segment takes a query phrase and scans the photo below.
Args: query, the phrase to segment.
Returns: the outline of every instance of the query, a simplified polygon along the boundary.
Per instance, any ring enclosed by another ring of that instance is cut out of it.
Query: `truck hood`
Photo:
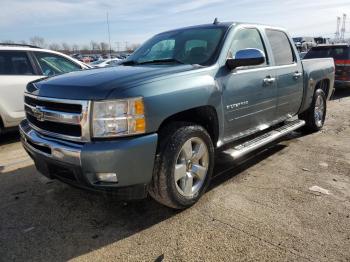
[[[69,73],[49,78],[32,83],[27,86],[27,92],[35,95],[49,97],[68,99],[93,100],[99,100],[108,98],[108,95],[113,91],[119,91],[147,82],[156,80],[156,78],[188,71],[195,69],[197,66],[187,65],[145,65],[141,66],[121,66],[86,70]]]

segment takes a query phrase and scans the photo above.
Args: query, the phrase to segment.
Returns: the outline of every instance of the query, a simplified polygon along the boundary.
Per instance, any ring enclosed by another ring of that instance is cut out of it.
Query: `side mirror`
[[[236,53],[235,58],[228,58],[226,62],[226,66],[231,70],[241,66],[251,66],[260,65],[264,63],[266,61],[264,53],[260,50],[258,49],[248,48],[246,49],[240,50]]]

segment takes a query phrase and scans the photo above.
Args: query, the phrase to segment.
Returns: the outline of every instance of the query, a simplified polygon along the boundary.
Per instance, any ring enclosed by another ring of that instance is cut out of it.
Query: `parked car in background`
[[[100,60],[90,63],[91,66],[96,68],[99,67],[116,66],[120,64],[122,60],[123,59],[115,58],[111,58],[113,59],[108,59]]]
[[[117,58],[121,59],[125,59],[129,57],[131,54],[129,53],[120,53],[122,54],[118,54]]]
[[[82,58],[79,60],[84,63],[89,64],[92,62],[93,62],[93,58],[89,55],[82,55]]]
[[[102,56],[98,54],[94,54],[90,55],[91,60],[90,63],[101,60],[103,60]]]
[[[303,52],[308,51],[311,47],[316,46],[316,43],[314,38],[312,37],[294,37],[293,40],[294,43],[299,52]]]
[[[304,59],[322,58],[326,58],[330,57],[334,59],[335,67],[335,87],[350,87],[350,44],[334,44],[332,45],[320,45],[309,50],[309,52],[305,55]]]
[[[90,68],[88,66],[68,56],[61,53],[27,45],[4,44],[0,44],[0,88],[1,92],[0,99],[0,133],[7,129],[18,126],[19,122],[23,119],[25,115],[24,110],[23,95],[26,85],[30,82],[38,79],[57,75],[73,71]]]

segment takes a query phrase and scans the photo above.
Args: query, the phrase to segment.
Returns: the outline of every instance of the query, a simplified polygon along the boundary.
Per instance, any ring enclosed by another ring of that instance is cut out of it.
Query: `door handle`
[[[270,85],[272,84],[277,80],[271,76],[266,76],[263,81],[265,85]]]
[[[297,71],[293,74],[293,78],[296,79],[300,78],[302,75],[302,73]]]

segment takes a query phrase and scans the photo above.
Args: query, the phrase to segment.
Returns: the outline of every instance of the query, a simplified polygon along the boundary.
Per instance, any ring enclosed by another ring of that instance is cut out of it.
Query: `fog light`
[[[96,173],[96,174],[98,181],[105,182],[116,183],[118,182],[117,175],[116,173]]]

